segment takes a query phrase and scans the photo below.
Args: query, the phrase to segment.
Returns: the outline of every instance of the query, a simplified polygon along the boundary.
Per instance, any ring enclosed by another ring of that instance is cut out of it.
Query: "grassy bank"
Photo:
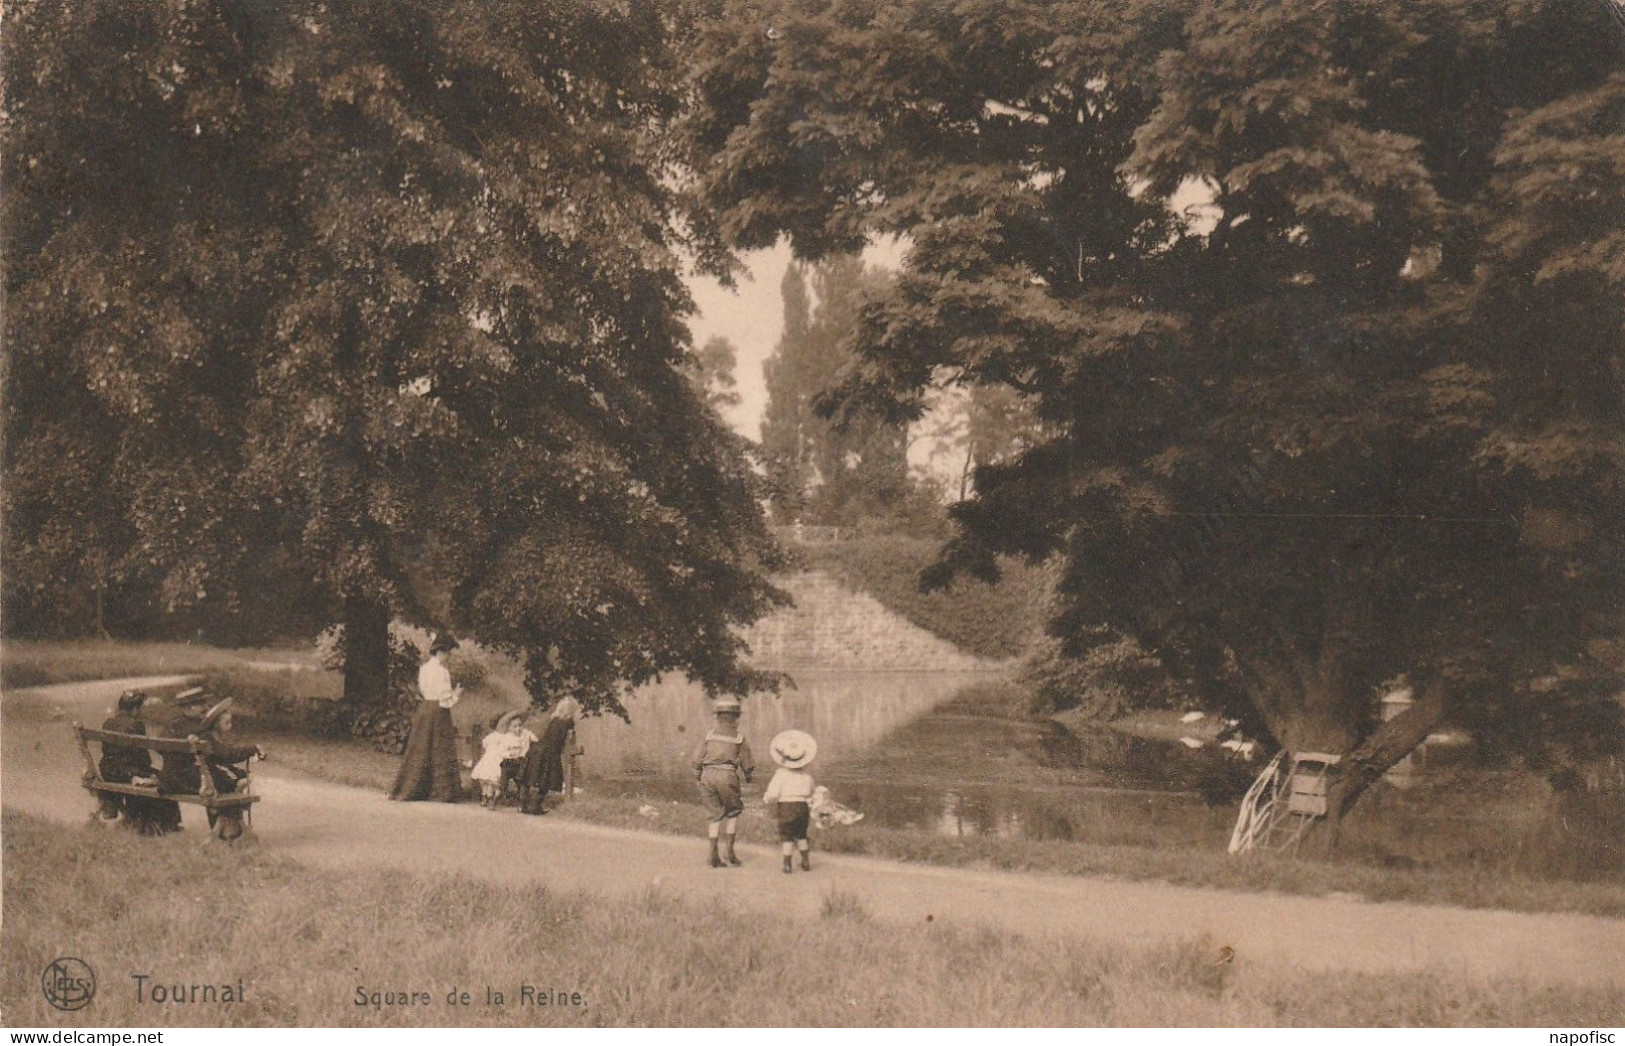
[[[1625,883],[1555,881],[1513,873],[1498,865],[1443,868],[1391,868],[1355,861],[1332,863],[1273,854],[1231,857],[1209,838],[1199,846],[1120,845],[1087,840],[1052,841],[972,835],[959,837],[861,823],[814,834],[814,846],[825,852],[851,854],[951,867],[1098,876],[1193,886],[1319,896],[1350,893],[1374,901],[1402,901],[1533,912],[1575,912],[1625,919]],[[706,816],[699,802],[670,798],[669,792],[629,782],[587,779],[584,792],[553,809],[555,816],[592,823],[696,837],[702,835]],[[384,792],[393,780],[399,760],[347,742],[278,733],[262,735],[278,766],[353,786]],[[764,809],[752,803],[741,821],[742,839],[768,843],[777,838]],[[520,816],[508,809],[478,816]],[[1112,830],[1108,823],[1096,827],[1104,835]]]
[[[425,881],[391,873],[337,874],[311,871],[258,848],[209,847],[188,838],[143,839],[118,831],[72,828],[8,814],[4,822],[4,959],[0,961],[0,1008],[12,1026],[297,1025],[1128,1025],[1609,1026],[1625,1019],[1625,989],[1548,988],[1513,980],[1477,981],[1444,976],[1314,976],[1220,961],[1211,943],[1198,940],[1149,949],[1031,941],[1006,933],[875,923],[855,898],[835,891],[825,897],[822,916],[793,926],[734,910],[702,909],[656,891],[617,901],[455,880]],[[67,1014],[47,1007],[39,987],[40,971],[63,953],[87,960],[99,977],[96,999],[84,1010]],[[243,984],[244,1002],[180,1005],[137,1002],[134,973],[152,974],[152,983]],[[516,1005],[520,984],[581,992],[583,1006]],[[428,993],[428,1005],[377,1007],[356,1004],[356,989]],[[446,1006],[451,989],[469,990],[473,1005]],[[505,1006],[484,1006],[485,986],[504,992]]]
[[[1275,855],[1229,856],[1220,849],[1160,849],[1081,842],[1061,842],[981,836],[951,837],[924,831],[859,825],[816,833],[814,845],[824,852],[854,854],[943,866],[1161,881],[1179,885],[1315,896],[1350,893],[1372,901],[1399,901],[1533,912],[1574,912],[1625,919],[1625,886],[1608,883],[1555,882],[1486,869],[1388,869],[1357,863],[1333,863]],[[594,789],[557,808],[558,815],[592,822],[694,835],[705,820],[701,807],[592,782]],[[744,837],[765,842],[775,838],[764,811],[747,811]]]
[[[830,574],[853,590],[866,593],[894,612],[972,654],[997,661],[1021,656],[1042,631],[1047,584],[1042,572],[1017,561],[1006,561],[1004,577],[995,586],[968,578],[958,579],[951,588],[922,594],[918,583],[920,572],[935,561],[940,544],[928,540],[896,536],[867,536],[826,543],[811,543],[795,548],[805,566]]]
[[[200,673],[241,668],[248,663],[316,666],[314,652],[306,646],[231,650],[180,642],[156,642],[113,640],[44,640],[8,639],[0,644],[0,685],[8,689],[101,679]]]

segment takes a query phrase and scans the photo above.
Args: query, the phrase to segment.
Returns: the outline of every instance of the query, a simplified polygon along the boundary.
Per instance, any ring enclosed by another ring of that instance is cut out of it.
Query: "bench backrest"
[[[144,749],[165,755],[191,755],[205,748],[204,742],[183,738],[160,738],[90,729],[75,725],[75,729],[82,741]]]
[[[104,754],[108,745],[143,749],[165,755],[193,756],[199,773],[198,795],[211,802],[218,794],[206,758],[209,748],[208,743],[196,737],[180,738],[160,738],[89,729],[76,722],[72,725],[85,766],[84,779],[88,787],[102,781],[100,768],[92,755],[89,744],[94,742],[102,745]]]

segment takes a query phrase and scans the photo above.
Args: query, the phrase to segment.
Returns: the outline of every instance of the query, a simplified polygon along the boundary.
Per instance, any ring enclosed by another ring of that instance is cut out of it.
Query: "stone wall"
[[[776,579],[776,584],[791,594],[796,603],[761,620],[744,633],[756,665],[769,668],[825,668],[835,670],[927,670],[970,671],[995,667],[904,619],[868,595],[852,591],[822,572],[806,572]]]

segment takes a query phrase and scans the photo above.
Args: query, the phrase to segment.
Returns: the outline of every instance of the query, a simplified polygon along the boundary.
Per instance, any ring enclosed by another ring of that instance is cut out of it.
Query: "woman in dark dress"
[[[430,657],[420,668],[418,682],[421,699],[412,720],[402,765],[389,795],[392,800],[458,802],[464,798],[455,729],[449,710],[460,700],[461,688],[452,685],[445,658],[458,643],[447,635],[437,636],[431,648]]]
[[[110,783],[126,784],[154,779],[155,773],[150,752],[144,748],[106,743],[103,747],[98,769],[102,779]],[[160,822],[154,805],[162,802],[137,796],[104,794],[99,796],[101,818],[111,821],[122,817],[123,826],[151,835],[160,829]],[[102,730],[122,734],[146,736],[146,725],[136,716],[148,697],[143,691],[126,689],[118,698],[116,714],[103,723]]]
[[[564,749],[572,733],[580,706],[572,697],[564,696],[555,704],[540,738],[528,751],[521,779],[521,811],[526,814],[541,815],[546,813],[545,802],[547,793],[564,790]]]

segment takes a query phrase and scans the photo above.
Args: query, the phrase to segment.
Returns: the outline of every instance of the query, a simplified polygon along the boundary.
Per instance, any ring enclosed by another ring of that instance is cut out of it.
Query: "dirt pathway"
[[[618,897],[652,887],[698,901],[722,896],[745,908],[816,917],[831,890],[851,894],[881,921],[993,926],[1033,936],[1078,936],[1113,944],[1206,938],[1233,947],[1244,961],[1314,969],[1456,972],[1479,976],[1513,976],[1546,983],[1625,984],[1625,921],[1566,914],[1532,914],[1209,890],[1150,883],[939,868],[852,857],[817,855],[814,874],[781,875],[775,847],[743,845],[744,869],[716,871],[703,866],[704,841],[480,809],[479,805],[399,804],[367,791],[336,785],[279,769],[271,761],[255,777],[262,795],[254,823],[265,848],[324,868],[387,867],[437,877],[449,872],[498,883],[536,883]],[[137,681],[122,680],[6,692],[0,748],[0,793],[7,808],[67,822],[83,821],[91,805],[79,782],[82,763],[67,725],[73,720],[99,723],[117,691]],[[188,807],[187,822],[201,839],[201,812]]]

